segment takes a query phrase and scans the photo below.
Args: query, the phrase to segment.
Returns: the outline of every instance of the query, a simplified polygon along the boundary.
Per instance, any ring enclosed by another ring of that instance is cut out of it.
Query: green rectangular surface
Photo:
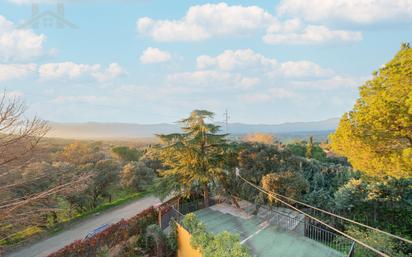
[[[277,228],[274,224],[265,228],[261,226],[263,221],[254,216],[249,219],[245,219],[208,208],[194,212],[200,221],[205,224],[207,230],[213,233],[217,233],[227,231],[234,234],[238,234],[242,243],[250,249],[252,256],[259,257],[342,257],[346,255],[308,238]]]

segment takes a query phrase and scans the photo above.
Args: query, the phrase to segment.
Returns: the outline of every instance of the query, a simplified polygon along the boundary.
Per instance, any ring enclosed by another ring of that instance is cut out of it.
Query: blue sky
[[[52,18],[50,27],[44,26],[45,20],[41,19],[39,27],[23,26],[32,16],[32,0],[2,0],[0,4],[0,89],[6,89],[10,97],[22,97],[28,105],[28,115],[37,115],[44,119],[62,122],[83,122],[87,121],[145,123],[173,122],[187,115],[192,109],[207,109],[216,112],[216,120],[222,120],[225,109],[229,111],[231,122],[270,123],[320,120],[340,116],[352,107],[358,95],[358,87],[369,78],[370,74],[392,58],[403,42],[410,42],[412,34],[412,0],[308,0],[256,1],[175,1],[138,0],[134,1],[64,1],[65,19],[79,28],[57,28]],[[39,14],[47,11],[56,12],[55,0],[38,0]]]

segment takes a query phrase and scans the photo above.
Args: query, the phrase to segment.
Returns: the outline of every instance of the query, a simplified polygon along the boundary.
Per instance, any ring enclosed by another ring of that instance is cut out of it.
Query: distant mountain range
[[[158,123],[160,124],[139,124],[117,123],[98,123],[94,122],[82,123],[60,123],[50,122],[51,129],[47,137],[53,137],[75,139],[120,139],[143,138],[149,138],[157,134],[171,133],[180,131],[178,124]],[[297,134],[295,135],[311,134],[308,132],[329,132],[335,130],[339,122],[339,118],[332,118],[323,121],[305,122],[292,122],[273,125],[267,124],[255,124],[231,123],[228,125],[229,133],[235,135],[239,135],[259,132],[277,134]],[[225,130],[225,128],[221,122],[222,129]]]

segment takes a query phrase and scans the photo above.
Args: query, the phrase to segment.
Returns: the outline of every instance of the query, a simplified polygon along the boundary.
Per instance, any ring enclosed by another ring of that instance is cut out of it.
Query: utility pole
[[[225,122],[226,134],[228,134],[228,122],[230,117],[226,108],[224,115],[225,117]]]

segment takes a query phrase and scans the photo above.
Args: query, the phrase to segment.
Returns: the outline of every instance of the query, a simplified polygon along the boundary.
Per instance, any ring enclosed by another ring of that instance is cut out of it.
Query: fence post
[[[355,242],[352,242],[352,244],[349,252],[348,257],[354,257],[355,255]]]

